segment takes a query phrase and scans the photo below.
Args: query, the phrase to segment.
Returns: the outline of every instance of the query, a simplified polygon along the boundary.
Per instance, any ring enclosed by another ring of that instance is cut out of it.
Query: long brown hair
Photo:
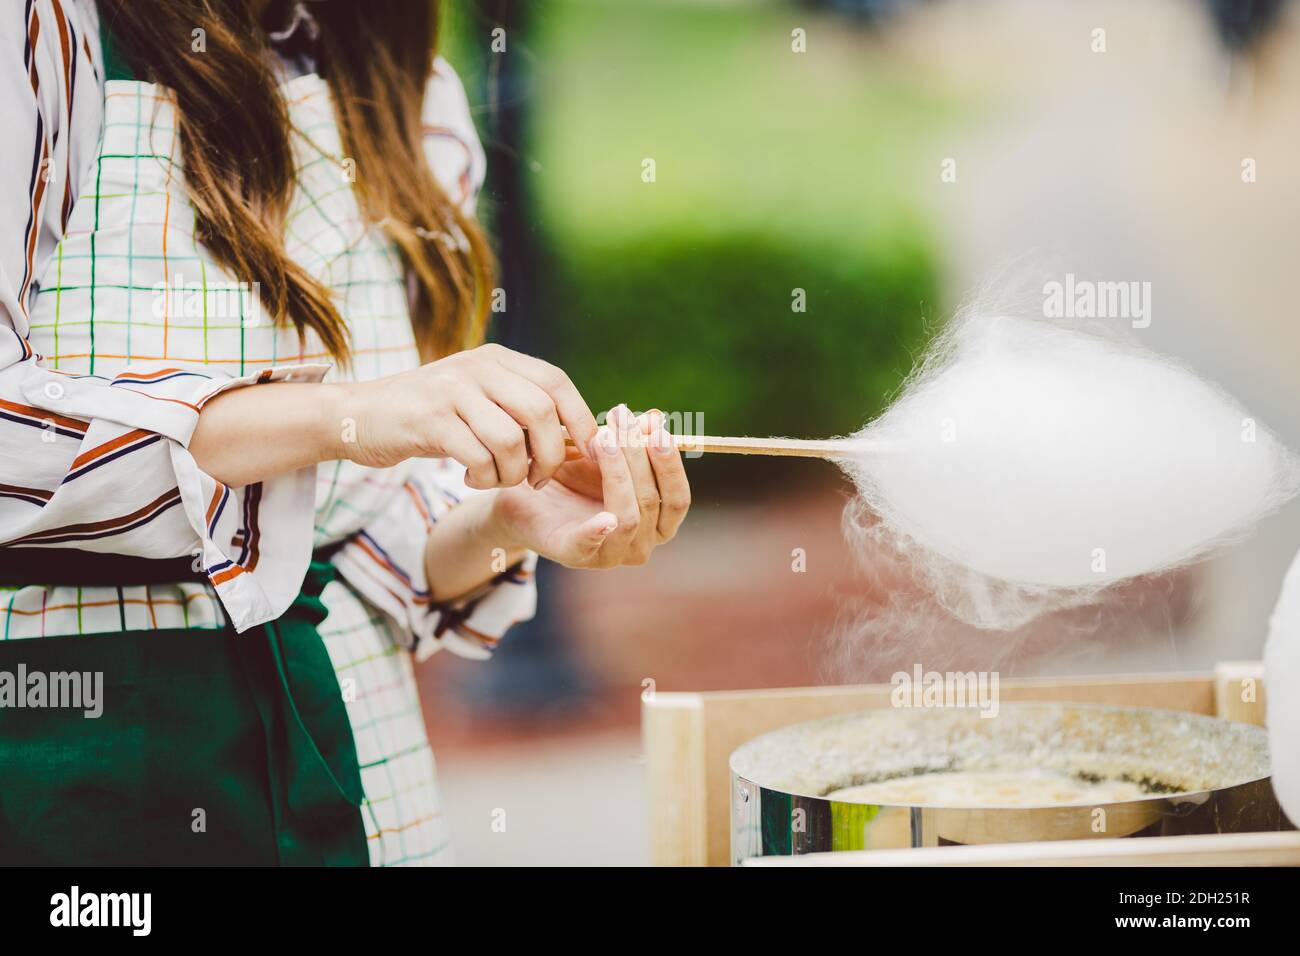
[[[98,0],[102,17],[122,56],[138,76],[173,90],[186,187],[197,214],[198,237],[218,261],[245,282],[259,282],[265,307],[279,321],[290,320],[302,336],[310,328],[339,362],[348,362],[348,331],[326,287],[286,255],[284,225],[295,174],[288,111],[270,64],[269,41],[257,18],[258,0]],[[393,240],[416,291],[411,323],[422,356],[428,361],[482,341],[490,290],[491,254],[480,228],[445,195],[431,172],[422,148],[422,106],[438,34],[437,0],[320,0],[309,5],[319,26],[318,59],[332,94],[345,155],[356,161],[355,189],[364,214]],[[204,52],[195,52],[191,45],[197,29],[203,30]]]

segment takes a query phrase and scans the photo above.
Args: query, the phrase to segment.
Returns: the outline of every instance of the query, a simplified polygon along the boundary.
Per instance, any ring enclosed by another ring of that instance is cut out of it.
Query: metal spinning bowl
[[[732,854],[735,864],[749,857],[843,850],[1292,829],[1271,791],[1266,733],[1262,728],[1195,714],[1149,709],[1046,703],[1002,704],[996,716],[985,718],[975,709],[949,708],[878,710],[795,725],[757,737],[732,753]],[[1047,770],[1088,781],[1121,780],[1138,784],[1149,796],[1133,801],[1084,805],[959,807],[870,804],[823,796],[842,788],[929,772]]]

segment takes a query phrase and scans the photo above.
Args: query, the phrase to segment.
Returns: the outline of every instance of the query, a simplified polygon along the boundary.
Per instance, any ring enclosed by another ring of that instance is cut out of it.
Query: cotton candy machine
[[[1267,734],[1261,727],[1195,714],[1150,709],[1046,703],[1005,703],[991,718],[967,708],[882,709],[794,725],[755,738],[731,754],[732,859],[841,850],[1260,831],[1291,829],[1270,788]]]

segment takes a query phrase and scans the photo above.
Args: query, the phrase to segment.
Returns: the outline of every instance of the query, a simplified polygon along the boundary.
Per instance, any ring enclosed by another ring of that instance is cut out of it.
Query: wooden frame
[[[743,743],[760,734],[794,723],[889,705],[890,685],[860,685],[702,693],[648,692],[643,696],[642,725],[648,775],[650,858],[654,865],[727,865],[730,861],[730,754]],[[1264,725],[1262,665],[1258,662],[1224,662],[1211,673],[1162,674],[1003,681],[999,689],[1002,702],[1038,700],[1151,707],[1218,716]],[[1038,865],[1048,863],[1054,852],[1062,863],[1072,850],[1064,843],[1037,843],[981,848],[987,852],[1001,850],[1007,863],[1026,847],[1040,847]],[[1300,844],[1285,839],[1268,849],[1300,865]],[[887,853],[894,860],[920,851],[900,850],[846,855],[873,858],[868,865],[889,865],[873,853]],[[1137,852],[1150,841],[1104,841],[1133,849],[1100,852]],[[1238,844],[1224,842],[1225,863],[1231,864]],[[847,854],[815,854],[798,862],[816,863],[815,857],[843,857]],[[1162,846],[1173,838],[1163,838],[1160,854],[1177,851],[1179,846]],[[1194,844],[1198,860],[1207,852],[1201,844]],[[852,861],[836,859],[834,865],[847,865]],[[1228,835],[1208,839],[1229,841]]]
[[[1278,832],[1173,836],[1132,840],[1088,840],[999,844],[975,846],[949,846],[807,854],[802,856],[756,858],[745,862],[745,866],[915,867],[942,866],[978,867],[983,866],[1300,866],[1300,831]]]

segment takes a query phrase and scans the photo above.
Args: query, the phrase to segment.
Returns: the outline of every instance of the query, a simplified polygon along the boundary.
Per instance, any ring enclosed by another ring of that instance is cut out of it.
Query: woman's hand
[[[515,485],[526,479],[539,488],[566,460],[561,423],[584,449],[596,432],[596,421],[567,375],[552,365],[496,345],[484,345],[384,379],[342,384],[273,383],[224,391],[204,406],[187,449],[205,472],[235,488],[331,460],[347,459],[370,467],[388,467],[412,457],[451,457],[467,467],[467,485],[480,489]]]
[[[466,484],[477,489],[515,486],[526,480],[539,490],[567,460],[561,424],[583,449],[596,433],[595,419],[568,376],[553,365],[493,344],[454,354],[405,373],[346,386],[337,407],[341,437],[337,456],[371,467],[389,467],[411,457],[451,457],[467,467]]]
[[[587,459],[568,462],[554,472],[554,480],[538,488],[521,484],[496,493],[488,536],[508,548],[527,548],[568,567],[597,568],[644,564],[655,547],[673,538],[690,505],[690,491],[681,457],[663,427],[663,415],[655,410],[636,418],[624,405],[611,410],[609,423],[596,434]]]

